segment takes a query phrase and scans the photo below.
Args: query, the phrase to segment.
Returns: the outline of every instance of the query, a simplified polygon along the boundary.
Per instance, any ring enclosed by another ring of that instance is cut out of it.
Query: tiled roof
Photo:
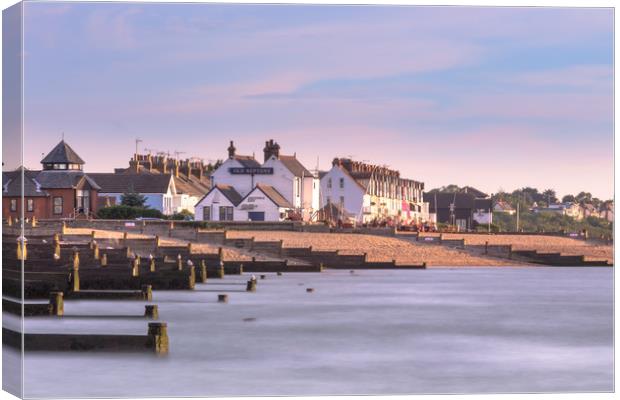
[[[451,203],[455,202],[455,208],[474,208],[475,203],[474,202],[475,198],[473,194],[467,193],[423,193],[424,202],[429,202],[429,212],[435,212],[435,202],[438,209],[449,209]],[[482,208],[488,208],[485,204]]]
[[[105,173],[93,173],[88,175],[101,187],[101,193],[123,193],[129,190],[132,190],[138,193],[166,193],[172,178],[172,174],[127,174]]]
[[[466,186],[462,188],[462,193],[466,193],[474,195],[477,198],[484,198],[489,197],[489,195],[475,188],[468,186]]]
[[[271,200],[279,207],[286,208],[293,208],[289,201],[280,194],[273,186],[261,184],[257,184],[254,190],[253,190],[245,197],[248,197],[253,191],[257,189],[261,191]]]
[[[200,181],[196,178],[189,179],[184,175],[179,174],[179,177],[173,176],[174,181],[177,193],[182,194],[186,194],[197,197],[200,197],[206,194],[210,189],[210,185],[208,185],[204,182]]]
[[[252,156],[236,155],[232,158],[234,159],[243,165],[243,167],[248,168],[261,168],[261,164]]]
[[[314,175],[303,166],[295,156],[279,155],[279,159],[284,165],[290,171],[297,177],[311,177]]]
[[[2,195],[8,197],[20,197],[21,193],[22,181],[21,168],[16,169],[18,170],[2,172],[3,180],[2,178],[3,190]],[[24,170],[24,197],[44,197],[50,194],[41,188],[35,178],[36,175],[39,171]]]
[[[78,188],[77,187],[82,181],[84,179],[90,184],[93,189],[100,189],[99,185],[88,175],[82,171],[74,170],[75,171],[69,170],[43,170],[38,173],[35,178],[42,188],[47,189]]]
[[[84,164],[84,162],[79,156],[63,139],[60,143],[53,148],[41,162],[42,163],[65,163],[80,164]]]

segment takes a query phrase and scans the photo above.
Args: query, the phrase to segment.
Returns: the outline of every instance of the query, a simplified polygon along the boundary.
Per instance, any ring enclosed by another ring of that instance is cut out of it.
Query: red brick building
[[[23,214],[26,219],[35,216],[40,219],[71,218],[93,216],[97,209],[97,194],[100,188],[93,179],[83,172],[84,162],[74,150],[63,140],[41,161],[42,170],[28,170],[22,167],[12,171],[3,171],[2,214],[3,218],[18,218]],[[23,187],[23,203],[21,196]]]

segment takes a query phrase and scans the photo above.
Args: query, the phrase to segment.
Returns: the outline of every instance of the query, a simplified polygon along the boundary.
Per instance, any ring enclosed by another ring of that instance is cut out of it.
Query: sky
[[[143,139],[138,148],[212,160],[226,158],[229,140],[234,140],[239,154],[255,154],[261,160],[265,140],[274,139],[281,145],[281,154],[295,154],[310,169],[329,169],[333,157],[351,157],[400,170],[401,176],[425,182],[427,189],[449,184],[470,185],[490,193],[527,186],[556,190],[560,195],[587,191],[600,198],[613,197],[613,9],[383,6],[342,6],[125,3],[62,3],[36,2],[24,4],[24,96],[25,166],[38,169],[40,159],[63,137],[82,156],[87,171],[103,172],[126,166],[135,149],[135,137]]]

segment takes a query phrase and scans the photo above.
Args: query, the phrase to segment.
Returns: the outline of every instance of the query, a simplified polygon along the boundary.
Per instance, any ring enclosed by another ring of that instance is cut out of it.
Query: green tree
[[[563,204],[564,203],[571,202],[575,202],[576,200],[574,195],[570,195],[569,193],[569,195],[565,195],[562,199]]]
[[[548,204],[556,203],[557,201],[556,192],[552,189],[547,189],[543,191],[542,196],[545,202]]]
[[[145,206],[146,201],[146,197],[139,193],[135,192],[132,186],[125,192],[121,195],[121,204],[126,206],[135,207],[146,208],[149,206]]]

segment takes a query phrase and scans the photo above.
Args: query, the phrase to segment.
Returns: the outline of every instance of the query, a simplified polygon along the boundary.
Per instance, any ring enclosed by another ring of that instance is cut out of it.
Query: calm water
[[[527,392],[568,391],[613,391],[613,270],[601,268],[486,268],[432,269],[424,271],[355,271],[330,271],[320,274],[268,274],[266,280],[259,280],[257,293],[243,293],[244,286],[220,283],[242,283],[246,277],[229,277],[224,281],[199,286],[196,292],[154,292],[154,303],[159,304],[161,320],[169,323],[171,353],[164,359],[145,354],[65,353],[26,353],[25,397],[280,395]],[[145,335],[147,322],[143,319],[67,319],[32,318],[26,321],[27,331],[132,333]],[[143,302],[87,302],[66,302],[66,314],[142,314]],[[229,304],[217,304],[217,292],[229,292]],[[17,322],[5,316],[6,327]],[[306,293],[306,287],[314,287],[315,293]],[[11,351],[4,357],[16,357]]]

